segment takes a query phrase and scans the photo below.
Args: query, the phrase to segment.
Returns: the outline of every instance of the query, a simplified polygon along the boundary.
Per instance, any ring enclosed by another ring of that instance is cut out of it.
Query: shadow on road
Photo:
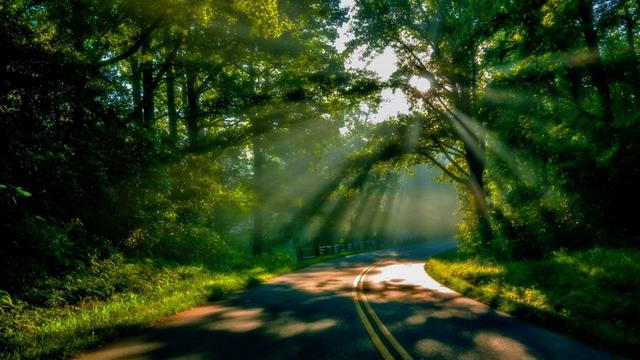
[[[338,259],[283,276],[224,300],[183,312],[158,325],[86,355],[82,359],[161,359],[174,358],[293,359],[379,359],[378,355],[356,314],[351,296],[354,278],[366,267],[375,262],[379,264],[367,275],[366,294],[376,312],[404,347],[417,358],[530,358],[534,357],[569,358],[601,358],[606,355],[562,336],[519,321],[442,287],[427,276],[421,268],[425,258],[450,247],[451,243],[436,245],[385,250]]]

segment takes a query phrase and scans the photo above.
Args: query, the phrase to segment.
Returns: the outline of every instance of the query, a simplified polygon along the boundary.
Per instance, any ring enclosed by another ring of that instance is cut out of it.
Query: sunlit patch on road
[[[419,286],[425,289],[429,289],[437,291],[444,294],[450,294],[455,292],[443,286],[427,275],[424,271],[422,263],[410,263],[408,264],[396,264],[377,267],[378,272],[368,277],[369,283],[383,283],[387,282],[409,286]],[[397,279],[401,279],[401,281],[397,281]]]

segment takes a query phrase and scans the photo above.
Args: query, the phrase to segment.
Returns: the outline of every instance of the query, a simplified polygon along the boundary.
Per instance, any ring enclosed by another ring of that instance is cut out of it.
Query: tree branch
[[[126,59],[134,55],[143,45],[147,41],[148,41],[152,33],[157,29],[164,19],[164,14],[159,16],[156,20],[139,35],[133,45],[128,49],[124,52],[112,58],[103,60],[98,63],[98,66],[101,67],[111,65]]]
[[[429,154],[423,150],[422,155],[424,156],[428,159],[435,165],[439,168],[448,176],[455,181],[456,181],[464,185],[469,185],[469,181],[458,176],[453,173],[442,164]]]
[[[449,161],[451,163],[461,172],[467,177],[471,175],[465,171],[450,155],[442,145],[439,141],[435,141],[436,145],[441,149],[443,154]]]

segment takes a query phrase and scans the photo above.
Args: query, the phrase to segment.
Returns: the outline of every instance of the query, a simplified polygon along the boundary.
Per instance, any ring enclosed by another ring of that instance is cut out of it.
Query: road
[[[275,279],[224,300],[182,312],[162,323],[80,357],[84,359],[390,359],[519,359],[536,358],[569,359],[607,359],[613,356],[572,339],[516,319],[443,287],[424,273],[424,259],[454,247],[453,241],[442,241],[428,245],[400,247],[351,256],[316,265]]]

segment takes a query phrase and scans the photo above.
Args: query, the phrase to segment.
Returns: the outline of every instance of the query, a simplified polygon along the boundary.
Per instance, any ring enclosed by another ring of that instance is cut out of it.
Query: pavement
[[[517,319],[459,294],[441,285],[427,275],[423,267],[425,259],[454,247],[453,241],[439,241],[423,245],[406,246],[349,256],[313,266],[273,279],[261,285],[233,295],[229,298],[179,313],[163,322],[83,355],[78,359],[386,359],[612,359],[616,356],[556,333]]]

